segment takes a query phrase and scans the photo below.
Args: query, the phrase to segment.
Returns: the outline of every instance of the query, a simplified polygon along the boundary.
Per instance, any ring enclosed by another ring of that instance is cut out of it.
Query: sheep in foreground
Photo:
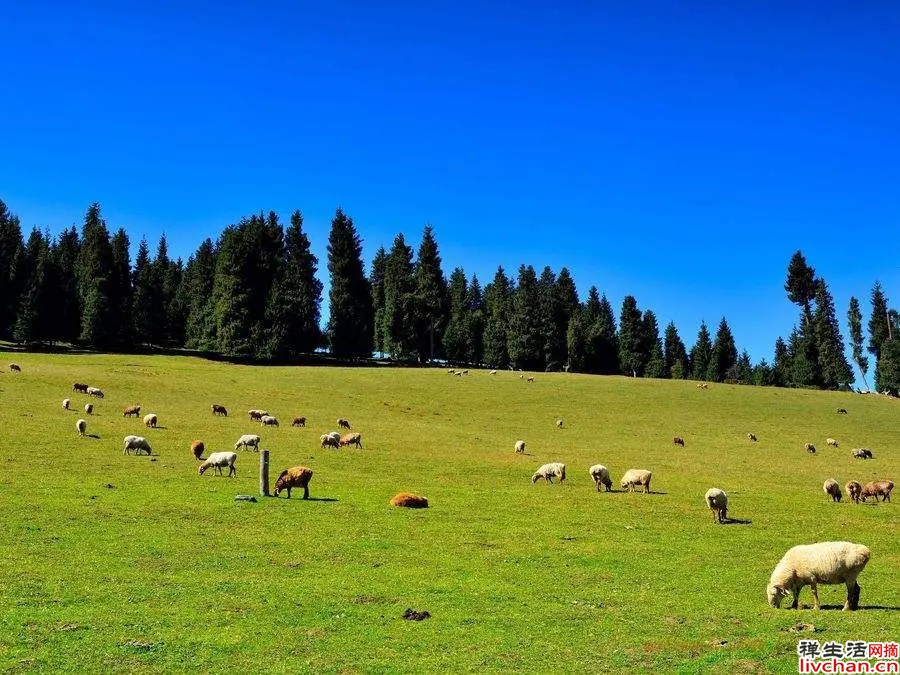
[[[11,363],[8,366],[11,372],[21,372],[21,367],[15,363]]]
[[[136,452],[146,451],[147,455],[150,455],[152,451],[150,444],[144,437],[133,435],[124,436],[123,454],[131,454],[132,450]]]
[[[835,447],[835,448],[839,447],[839,444],[837,440],[830,437],[826,439],[826,443],[828,446]]]
[[[348,430],[352,429],[351,428],[350,422],[346,419],[342,418],[337,419],[337,424],[339,428],[344,428]]]
[[[144,423],[146,427],[151,428],[156,428],[158,424],[158,415],[151,413],[144,416]]]
[[[84,412],[89,415],[93,413],[93,404],[91,403],[87,403],[84,407]]]
[[[260,437],[258,435],[246,434],[240,437],[235,444],[234,449],[236,451],[240,448],[251,448],[257,451],[259,450]]]
[[[680,447],[685,447],[685,443],[683,438],[677,436],[673,438],[673,445],[682,446]]]
[[[321,446],[322,448],[329,447],[338,448],[340,444],[341,435],[337,432],[329,432],[331,433],[324,434],[320,436]]]
[[[85,419],[79,419],[76,423],[76,430],[81,437],[85,436],[86,430],[86,426],[87,424]]]
[[[292,421],[292,427],[306,427],[306,417],[295,417]]]
[[[215,415],[227,416],[227,410],[224,406],[217,404],[212,404],[211,406],[212,414]]]
[[[855,503],[859,503],[862,487],[860,483],[856,481],[850,481],[845,484],[845,488],[851,499]]]
[[[65,411],[70,409],[70,400],[71,399],[67,398],[62,400],[62,407]]]
[[[890,501],[890,495],[895,484],[889,480],[876,480],[868,483],[862,487],[860,495],[863,502],[865,502],[867,497],[874,497],[877,503],[880,495],[883,501]]]
[[[132,417],[130,416],[139,417],[140,415],[141,407],[139,404],[135,406],[130,406],[123,409],[123,417]]]
[[[291,492],[292,488],[303,488],[304,492],[303,499],[308,499],[309,495],[308,485],[313,475],[313,471],[307,467],[301,466],[295,466],[281,472],[275,482],[273,496],[277,498],[280,492],[286,491],[289,499],[291,498]]]
[[[265,415],[260,418],[260,423],[265,426],[279,426],[279,423],[276,417],[269,415]]]
[[[861,459],[872,459],[873,457],[872,451],[864,447],[859,449],[855,449],[850,453],[854,458]]]
[[[99,398],[104,398],[104,392],[99,388],[90,386],[86,388],[86,393],[91,396]]]
[[[346,434],[340,437],[339,442],[339,447],[354,445],[359,449],[361,449],[361,434],[357,432]]]
[[[566,467],[564,463],[556,462],[541,465],[531,478],[533,484],[542,479],[546,480],[548,483],[553,484],[553,478],[556,476],[561,484],[566,478]]]
[[[644,486],[644,493],[649,493],[652,476],[652,472],[642,469],[629,469],[623,476],[620,483],[622,490],[626,489],[630,492],[635,492],[635,486]]]
[[[789,594],[793,595],[791,609],[798,609],[799,594],[804,586],[810,585],[814,600],[814,608],[818,610],[820,606],[817,587],[819,583],[828,585],[844,583],[847,588],[847,598],[843,610],[854,610],[858,608],[860,595],[860,587],[856,580],[870,559],[871,552],[866,546],[847,542],[821,542],[813,544],[796,546],[788,550],[773,571],[767,589],[768,604],[775,608],[780,607],[781,601]]]
[[[205,450],[205,446],[203,441],[199,440],[194,440],[191,444],[191,451],[194,457],[199,461],[203,461],[202,455]]]
[[[607,492],[611,491],[612,482],[607,467],[601,464],[597,464],[589,467],[589,473],[594,481],[598,492],[601,492],[601,486],[602,484]]]
[[[524,440],[517,440],[514,446],[515,453],[520,454],[525,453],[526,448],[526,444]]]
[[[722,490],[718,488],[710,488],[705,494],[705,501],[708,508],[712,511],[714,521],[722,524],[727,521],[727,507],[728,501],[727,494]]]
[[[425,497],[411,493],[402,492],[396,495],[390,500],[390,505],[394,507],[417,508],[428,508],[428,501]]]
[[[827,479],[823,485],[823,491],[826,495],[830,496],[833,502],[840,502],[842,498],[842,493],[839,485],[835,479]]]
[[[756,435],[752,433],[748,433],[747,436],[748,440],[752,442],[757,442],[758,440],[757,436]]]
[[[234,465],[237,459],[237,454],[233,452],[225,452],[219,452],[211,453],[207,459],[198,466],[198,474],[203,475],[210,467],[214,467],[216,474],[221,476],[223,467],[229,467],[229,477],[236,476],[236,469]]]
[[[810,443],[805,443],[805,449],[808,453],[812,454],[816,454],[816,449],[814,445]]]

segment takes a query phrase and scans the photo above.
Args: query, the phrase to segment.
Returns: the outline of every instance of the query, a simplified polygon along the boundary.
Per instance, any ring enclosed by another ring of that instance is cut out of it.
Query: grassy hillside
[[[530,385],[509,372],[452,377],[440,370],[246,367],[167,357],[0,355],[0,598],[0,670],[209,670],[292,672],[481,670],[600,671],[640,667],[728,672],[796,671],[796,635],[786,630],[800,620],[816,625],[818,640],[896,640],[900,605],[898,503],[832,504],[821,491],[824,479],[899,478],[900,402],[873,396],[714,385],[702,392],[691,383],[540,373]],[[792,544],[844,538],[870,546],[874,556],[860,579],[862,612],[843,613],[844,586],[819,588],[826,610],[773,611],[764,600],[770,570]],[[236,493],[257,493],[257,455],[240,452],[237,479],[199,475],[188,445],[203,438],[208,450],[230,449],[241,433],[259,433],[272,456],[273,472],[301,463],[314,469],[310,500],[263,499],[258,503],[234,502]],[[652,469],[654,494],[596,493],[586,467],[599,461],[610,467],[615,483],[628,467]],[[75,380],[99,386],[107,393],[88,420],[89,439],[76,436],[75,420],[86,415],[59,406],[69,396],[78,412],[89,399],[70,390]],[[363,436],[363,449],[321,450],[317,438],[345,416]],[[729,515],[749,523],[715,526],[702,498],[712,485],[730,494]],[[530,476],[541,463],[565,461],[570,478],[562,485],[531,484]],[[402,489],[426,495],[432,507],[421,511],[392,510],[387,500]],[[156,459],[121,454],[122,437],[130,432],[148,436]],[[138,419],[122,419],[122,406],[136,404],[159,414],[161,429],[147,431]],[[246,419],[247,408],[265,407],[282,420],[280,429],[263,429]],[[400,618],[407,607],[431,612],[433,618],[417,623]],[[853,460],[850,448],[871,447],[874,461]],[[227,419],[210,415],[213,401],[229,408]],[[306,415],[307,429],[289,428],[293,415]],[[528,443],[527,456],[512,453],[519,437]],[[12,359],[24,368],[18,375],[4,367]],[[828,435],[840,440],[839,450],[824,446]],[[673,435],[685,437],[686,448],[672,447]],[[803,451],[806,440],[817,444],[816,456]]]

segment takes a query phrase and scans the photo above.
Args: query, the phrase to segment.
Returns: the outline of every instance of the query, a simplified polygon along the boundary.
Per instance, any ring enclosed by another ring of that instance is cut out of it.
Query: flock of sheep
[[[849,542],[821,542],[792,547],[773,570],[767,589],[767,598],[770,605],[777,608],[785,597],[793,595],[792,607],[797,608],[801,589],[808,584],[811,588],[815,609],[819,609],[818,584],[846,584],[847,598],[843,609],[854,610],[859,606],[860,587],[856,580],[870,558],[871,552],[867,547]],[[229,478],[236,475],[237,451],[243,448],[258,451],[261,439],[256,434],[244,434],[235,442],[234,451],[214,452],[203,458],[205,447],[203,441],[193,441],[190,451],[199,463],[198,474],[202,475],[212,467],[219,476],[227,466]],[[871,498],[888,502],[895,483],[889,480],[876,480],[863,485],[856,481],[846,482],[845,489],[855,503]],[[309,483],[314,473],[307,467],[295,466],[282,471],[276,480],[273,493],[276,497],[284,490],[290,499],[292,488],[303,488],[305,500],[309,495]],[[352,445],[361,448],[361,434],[352,431],[348,419],[339,418],[336,425],[350,433],[328,432],[320,437],[321,446],[337,448]],[[714,487],[705,492],[704,501],[717,523],[727,523],[728,496],[722,489]],[[622,489],[633,493],[636,487],[642,487],[645,494],[650,492],[652,472],[645,469],[628,469],[619,481]],[[560,461],[541,465],[532,476],[532,484],[542,479],[551,484],[556,480],[560,483],[566,480],[566,465]],[[587,470],[598,491],[603,487],[609,493],[613,488],[608,467],[596,463]],[[124,437],[123,453],[140,452],[152,453],[151,445],[144,436],[130,435]],[[400,493],[391,500],[391,505],[415,508],[428,507],[427,498],[409,493]],[[265,426],[278,426],[278,419],[265,410],[253,409],[248,411],[249,418]],[[838,481],[829,478],[823,485],[823,492],[835,502],[840,502],[843,496]],[[104,399],[104,392],[99,388],[76,382],[72,390],[100,399]],[[140,417],[141,405],[133,405],[123,409],[123,417]],[[158,415],[150,412],[143,419],[146,428],[158,427]],[[852,456],[862,459],[872,459],[872,452],[865,448],[853,449]],[[219,404],[211,404],[212,415],[228,416],[227,409]],[[83,418],[76,421],[76,430],[80,436],[86,435],[87,423]],[[525,454],[526,442],[519,439],[513,447],[516,454]],[[294,417],[291,426],[306,427],[306,417]],[[826,445],[837,448],[839,444],[836,439],[827,438]],[[675,436],[672,443],[684,447],[684,438]],[[458,371],[450,369],[449,373],[460,376],[468,375],[468,370]],[[64,410],[70,410],[71,400],[67,398],[61,403]],[[805,443],[806,452],[815,453],[817,449],[810,443]],[[9,364],[10,372],[22,372],[18,364]],[[87,414],[93,413],[93,403],[87,403],[84,408]],[[756,434],[748,433],[747,438],[752,442],[758,442]],[[563,419],[557,419],[556,428],[563,428]],[[697,388],[708,389],[707,383],[700,383]],[[846,414],[846,410],[840,407],[837,413]]]

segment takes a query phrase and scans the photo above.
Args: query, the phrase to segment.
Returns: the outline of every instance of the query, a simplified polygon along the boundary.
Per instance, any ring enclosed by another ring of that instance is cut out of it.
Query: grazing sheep
[[[767,589],[768,604],[775,608],[779,607],[783,598],[789,594],[793,595],[791,609],[798,609],[799,594],[804,586],[810,585],[814,600],[814,609],[820,609],[817,584],[845,584],[847,588],[847,598],[843,610],[854,610],[858,608],[860,593],[860,587],[856,580],[868,562],[871,554],[869,549],[865,546],[848,542],[821,542],[813,544],[796,546],[788,550],[773,571]]]
[[[203,475],[207,469],[214,466],[216,474],[222,476],[222,467],[229,466],[229,477],[236,476],[236,469],[234,465],[237,459],[237,454],[233,452],[216,452],[210,454],[208,458],[198,466],[198,474]]]
[[[259,452],[260,437],[258,435],[246,434],[240,437],[235,444],[234,449],[236,451],[240,448],[251,448]]]
[[[873,459],[873,455],[870,449],[865,448],[861,448],[852,450],[851,454],[854,458],[861,459]]]
[[[455,373],[455,369],[451,368],[452,369],[448,369],[448,374],[454,375]]]
[[[348,430],[351,430],[351,426],[348,420],[343,418],[339,418],[337,421],[337,424],[339,428],[344,428]]]
[[[838,414],[848,414],[846,409],[842,408],[838,408],[837,411]]]
[[[205,446],[203,441],[199,440],[194,440],[191,444],[191,451],[194,457],[199,461],[203,461],[202,455],[205,450]]]
[[[11,372],[21,372],[21,367],[15,363],[11,363],[8,366]]]
[[[303,499],[308,499],[309,495],[308,485],[313,475],[313,471],[307,467],[301,466],[295,466],[281,472],[275,482],[273,496],[277,498],[281,491],[286,491],[289,499],[291,498],[291,492],[292,488],[303,488],[304,492]]]
[[[727,520],[727,509],[728,499],[726,493],[722,490],[718,488],[710,488],[705,494],[705,501],[708,507],[713,513],[714,522],[724,524]]]
[[[145,415],[143,420],[146,427],[151,428],[156,428],[158,423],[158,416],[153,413]]]
[[[62,407],[65,411],[70,409],[70,400],[71,399],[67,398],[62,400]]]
[[[152,451],[150,444],[144,437],[133,435],[124,436],[123,454],[130,454],[133,449],[135,452],[146,451],[147,455],[150,455]]]
[[[416,508],[428,508],[428,501],[425,497],[418,495],[404,492],[396,495],[390,500],[390,505],[395,507]]]
[[[254,409],[252,410],[248,410],[248,414],[251,420],[258,421],[264,416],[269,415],[269,411]]]
[[[123,409],[123,417],[129,417],[133,416],[138,418],[140,415],[141,405],[135,406],[130,406]]]
[[[601,492],[601,485],[604,485],[606,491],[610,493],[612,484],[608,468],[601,464],[597,464],[589,467],[589,473],[594,481],[598,492]]]
[[[527,383],[528,382],[534,382],[535,380],[536,379],[532,376],[530,376],[526,378]]]
[[[86,426],[87,424],[85,419],[79,419],[76,423],[76,430],[81,437],[85,436],[86,430]]]
[[[323,434],[320,438],[322,448],[329,447],[338,448],[340,444],[341,435],[337,432],[329,432],[331,433]]]
[[[266,415],[260,418],[260,423],[265,426],[279,426],[279,423],[276,417],[268,415]]]
[[[812,454],[816,454],[816,449],[814,445],[810,443],[805,443],[805,449],[808,453]]]
[[[73,391],[83,393],[87,393],[88,385],[83,383],[73,383]]]
[[[99,398],[104,398],[104,392],[99,388],[90,386],[86,388],[86,393],[91,396]]]
[[[890,496],[894,486],[893,482],[889,480],[876,480],[868,483],[862,487],[860,495],[863,502],[865,502],[867,497],[874,497],[877,504],[879,495],[883,501],[891,501]]]
[[[520,454],[525,453],[526,447],[526,443],[522,440],[517,440],[514,447],[515,453]]]
[[[452,374],[455,376],[460,377],[462,376],[462,372],[460,371],[456,371]]]
[[[564,423],[563,419],[560,418],[556,420],[556,427],[560,429],[562,429],[564,425]]]
[[[752,442],[757,442],[758,440],[757,436],[756,435],[752,433],[748,433],[747,436],[748,440]]]
[[[829,446],[837,448],[839,444],[837,440],[832,438],[827,438],[825,443]]]
[[[469,370],[467,369],[466,369],[462,371],[462,375],[467,376],[469,374]]]
[[[862,487],[859,482],[855,481],[850,481],[845,484],[845,488],[849,495],[851,499],[854,503],[859,503],[861,491]]]
[[[557,477],[562,484],[566,477],[566,468],[564,463],[556,462],[541,465],[531,478],[533,484],[542,479],[546,480],[548,483],[553,484],[553,477]]]
[[[212,414],[216,415],[227,416],[227,410],[224,406],[217,404],[212,404],[211,408]]]
[[[292,427],[306,427],[306,417],[295,417],[292,422]]]
[[[683,438],[677,436],[673,438],[673,444],[678,446],[685,447],[685,443]]]
[[[92,414],[93,412],[93,404],[89,403],[87,403],[84,407],[84,412],[87,414]]]
[[[699,389],[708,389],[708,384],[706,383],[699,383],[695,386]]]
[[[839,484],[833,479],[827,479],[823,485],[823,491],[826,495],[830,496],[833,502],[840,502],[842,498],[842,493]]]
[[[623,476],[620,483],[622,489],[628,489],[629,492],[635,492],[635,486],[639,485],[644,487],[644,493],[649,493],[652,476],[652,472],[641,469],[629,469]]]
[[[357,432],[346,434],[340,437],[339,442],[339,447],[348,446],[352,444],[361,450],[361,434]]]
[[[491,370],[489,373],[489,375],[495,375],[497,374],[497,370]]]

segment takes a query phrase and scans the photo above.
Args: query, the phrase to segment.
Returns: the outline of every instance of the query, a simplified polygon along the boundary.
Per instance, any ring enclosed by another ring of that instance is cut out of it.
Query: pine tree
[[[774,349],[773,374],[773,384],[782,387],[790,386],[792,382],[792,367],[789,349],[787,345],[780,336],[776,341]]]
[[[20,294],[17,315],[13,330],[13,339],[18,343],[31,343],[43,339],[41,320],[41,314],[53,313],[53,307],[47,295],[46,271],[49,255],[49,244],[39,229],[33,228],[21,256],[21,271],[18,283]]]
[[[733,335],[724,316],[720,322],[712,349],[706,377],[707,381],[721,382],[725,380],[727,372],[737,361],[738,355]]]
[[[813,323],[814,332],[818,355],[818,361],[822,384],[827,388],[832,389],[849,386],[853,379],[852,369],[846,359],[843,340],[840,332],[832,297],[824,279],[818,279],[816,293],[816,308]]]
[[[148,244],[144,237],[140,242],[132,276],[133,294],[132,319],[132,334],[136,343],[152,343],[155,336],[152,326],[152,311],[151,306],[156,303],[155,291]]]
[[[246,357],[252,355],[250,312],[251,295],[245,270],[246,262],[238,226],[229,226],[220,234],[215,259],[215,272],[211,300],[212,317],[217,341],[214,350],[226,356],[237,357]]]
[[[587,309],[580,305],[572,314],[569,320],[567,331],[567,353],[568,359],[567,364],[572,372],[586,372],[587,362],[589,322]]]
[[[875,382],[876,390],[880,392],[887,392],[896,397],[900,392],[900,337],[895,335],[887,339],[881,346],[880,357],[877,362],[875,372]],[[893,335],[894,327],[891,329]]]
[[[0,199],[0,337],[11,337],[16,318],[17,305],[21,291],[18,279],[21,268],[20,258],[23,254],[24,246],[20,224],[18,217],[10,213],[5,203]]]
[[[816,346],[815,337],[813,333],[802,328],[795,327],[791,334],[788,346],[789,357],[791,368],[789,383],[793,387],[816,388],[821,387],[821,378],[818,363],[818,352]]]
[[[868,351],[875,357],[877,366],[877,362],[880,358],[881,347],[892,335],[892,329],[887,299],[879,282],[876,282],[871,293],[871,315],[868,323],[869,335]]]
[[[467,337],[467,360],[474,364],[482,364],[484,359],[484,332],[485,316],[484,299],[480,283],[477,277],[474,273],[469,283],[468,294],[468,316],[466,333]]]
[[[113,316],[110,300],[110,286],[114,279],[113,256],[107,226],[101,215],[100,204],[94,203],[88,209],[85,215],[81,238],[82,242],[76,266],[80,303],[82,310],[80,339],[95,349],[108,349],[115,345],[118,329],[112,322]]]
[[[789,263],[784,289],[788,294],[790,301],[798,305],[803,309],[805,322],[810,324],[813,318],[810,305],[815,296],[816,290],[815,269],[808,265],[802,252],[798,250],[794,254]]]
[[[753,368],[752,379],[753,384],[757,386],[774,386],[776,383],[775,369],[769,365],[767,361],[764,358]]]
[[[416,351],[420,364],[442,356],[442,336],[449,317],[447,282],[441,267],[441,260],[432,227],[428,225],[424,230],[422,239],[417,255],[414,273],[414,328],[416,335]]]
[[[167,330],[166,339],[171,346],[180,348],[184,346],[185,336],[185,328],[188,302],[183,290],[184,265],[182,259],[178,258],[170,264],[164,276],[163,293],[167,301],[166,312],[166,322]]]
[[[338,358],[359,357],[370,357],[372,352],[374,314],[372,305],[370,285],[365,276],[362,260],[362,244],[352,220],[339,207],[333,220],[328,245],[328,268],[331,280],[329,293],[330,315],[327,331],[332,354]]]
[[[468,282],[462,268],[456,267],[451,274],[449,284],[450,318],[443,336],[443,344],[445,353],[449,361],[453,363],[464,363],[468,361],[469,300]]]
[[[695,380],[706,380],[709,366],[712,356],[712,344],[709,332],[705,323],[702,320],[696,341],[690,352],[691,378]]]
[[[129,240],[127,234],[123,228],[119,228],[111,239],[112,259],[112,274],[109,286],[110,320],[114,328],[115,342],[120,348],[129,348],[132,344],[132,294]]]
[[[619,335],[612,306],[604,294],[600,298],[598,312],[590,327],[588,336],[589,352],[593,357],[588,361],[595,360],[596,370],[590,371],[609,375],[621,372],[619,368]],[[592,312],[590,298],[587,306],[589,313]]]
[[[665,366],[665,360],[662,343],[659,336],[658,324],[654,311],[647,309],[644,313],[642,320],[642,335],[641,346],[646,362],[644,376],[654,378],[662,378],[668,376]]]
[[[644,332],[641,313],[638,308],[635,297],[629,295],[624,298],[620,314],[618,343],[620,372],[636,377],[642,375],[649,355],[644,352],[645,344]]]
[[[677,329],[674,322],[670,322],[666,328],[664,338],[664,357],[665,371],[672,379],[680,379],[687,378],[690,374],[686,348],[678,333]]]
[[[497,269],[493,281],[486,286],[484,294],[485,317],[484,340],[484,360],[487,365],[496,368],[503,368],[510,364],[508,348],[508,333],[511,309],[511,284],[502,266]]]
[[[388,256],[383,246],[376,251],[372,264],[370,279],[374,317],[374,351],[383,355],[388,352],[389,336],[385,335],[384,327],[385,323],[385,280]]]
[[[537,370],[542,369],[543,351],[545,343],[544,325],[542,321],[540,289],[534,267],[522,265],[519,270],[517,286],[512,298],[510,318],[507,339],[509,357],[514,366],[522,369]]]
[[[540,328],[541,345],[539,362],[534,368],[550,370],[561,370],[565,356],[566,348],[565,341],[566,337],[565,328],[560,330],[562,324],[567,324],[567,320],[563,314],[563,310],[560,306],[560,296],[557,283],[557,277],[549,266],[545,266],[538,280],[538,320]]]
[[[59,235],[53,248],[54,267],[56,271],[55,289],[52,294],[55,299],[55,319],[52,333],[55,339],[74,344],[79,339],[81,319],[81,305],[76,274],[76,270],[80,247],[80,241],[77,229],[74,225]]]
[[[205,351],[215,351],[217,344],[212,298],[216,266],[215,249],[212,240],[207,238],[199,247],[186,266],[183,284],[186,290],[187,302],[187,315],[185,331],[185,347]]]
[[[570,319],[580,307],[576,286],[569,270],[563,267],[556,279],[554,305],[554,318],[557,352],[548,355],[548,363],[570,364],[567,347],[567,333]]]
[[[864,355],[863,350],[862,316],[858,299],[855,297],[851,297],[849,302],[848,317],[848,325],[852,351],[852,357],[860,372],[867,391],[869,386],[866,380],[869,365],[868,358]]]
[[[410,360],[416,356],[417,339],[416,328],[416,306],[413,255],[412,248],[406,244],[404,236],[401,232],[396,236],[388,256],[385,277],[385,307],[383,331],[387,341],[388,352],[394,360],[403,361]]]

